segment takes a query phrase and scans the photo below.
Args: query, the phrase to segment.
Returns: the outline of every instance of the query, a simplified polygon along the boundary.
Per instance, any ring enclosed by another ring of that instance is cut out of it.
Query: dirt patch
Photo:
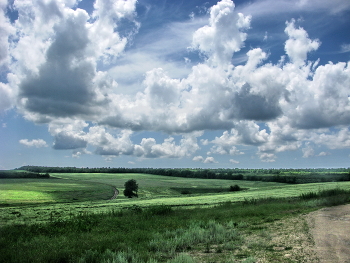
[[[314,249],[320,262],[343,263],[350,263],[350,205],[343,205],[339,206],[326,208],[310,213],[307,217],[308,224],[315,243]]]

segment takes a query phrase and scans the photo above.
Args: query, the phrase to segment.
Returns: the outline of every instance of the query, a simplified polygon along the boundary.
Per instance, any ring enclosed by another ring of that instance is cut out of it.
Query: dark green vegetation
[[[136,181],[137,180],[131,179],[126,182],[125,182],[124,186],[125,188],[123,194],[124,192],[124,196],[129,197],[127,198],[138,197],[138,185]]]
[[[316,169],[237,169],[204,169],[154,168],[87,168],[65,167],[52,167],[30,166],[24,166],[17,169],[40,173],[138,173],[167,176],[193,178],[219,179],[236,180],[262,181],[271,182],[276,182],[293,184],[314,183],[321,182],[344,181],[350,181],[350,168],[334,168],[326,169],[322,168]]]
[[[49,173],[43,173],[33,172],[25,170],[0,170],[0,179],[3,178],[13,179],[18,178],[50,178],[50,177]]]
[[[267,227],[278,224],[283,224],[284,220],[301,213],[305,213],[328,204],[335,205],[350,201],[350,191],[335,189],[327,192],[320,191],[315,194],[307,193],[298,198],[264,199],[252,199],[239,203],[225,203],[209,208],[196,208],[192,209],[176,208],[164,205],[153,206],[145,208],[134,206],[124,209],[114,210],[101,214],[88,213],[79,215],[63,220],[53,216],[47,224],[15,225],[0,228],[0,262],[154,262],[255,262],[264,249],[264,258],[270,262],[294,262],[286,261],[274,248],[282,244],[270,244],[271,237]],[[261,243],[257,244],[248,237],[252,235],[257,235]],[[293,247],[284,247],[285,251]],[[268,239],[263,243],[264,238]]]

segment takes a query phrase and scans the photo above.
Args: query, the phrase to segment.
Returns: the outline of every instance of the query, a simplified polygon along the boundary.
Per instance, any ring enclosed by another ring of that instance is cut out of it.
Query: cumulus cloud
[[[91,152],[83,148],[84,149],[77,149],[73,151],[72,156],[74,158],[79,158],[83,155],[87,154],[91,154]]]
[[[264,162],[275,162],[277,157],[275,154],[271,153],[260,153],[258,154],[261,161]]]
[[[245,16],[241,13],[237,13],[233,11],[235,7],[234,3],[230,0],[222,0],[212,7],[211,6],[210,12],[209,25],[202,27],[195,32],[193,36],[193,47],[207,55],[210,61],[215,65],[220,65],[229,63],[231,61],[233,53],[239,51],[243,45],[243,44],[246,39],[246,34],[242,30],[249,28],[251,17],[249,16]]]
[[[14,33],[14,29],[9,20],[7,16],[6,18],[5,12],[7,5],[6,1],[1,1],[0,4],[0,67],[8,63],[9,55],[9,46],[8,37],[12,34]]]
[[[83,121],[76,120],[76,121],[69,122],[61,121],[63,122],[58,121],[49,125],[49,131],[54,138],[53,148],[59,150],[65,150],[69,149],[74,150],[80,148],[86,148],[87,144],[87,140],[85,138],[85,134],[82,130],[89,125]]]
[[[0,112],[2,112],[12,107],[13,106],[14,98],[13,92],[9,85],[5,84],[0,82]]]
[[[315,152],[313,148],[308,141],[306,144],[306,147],[304,148],[302,148],[303,156],[303,158],[307,158],[312,157],[315,155]]]
[[[208,163],[206,164],[211,163],[219,163],[213,158],[215,157],[208,156],[203,162],[204,163]]]
[[[38,0],[31,4],[24,2],[16,2],[15,7],[18,12],[18,18],[14,24],[17,34],[11,47],[12,56],[18,61],[10,67],[15,74],[16,80],[13,84],[13,88],[19,88],[18,105],[25,115],[31,115],[34,120],[48,122],[58,117],[71,117],[80,115],[86,119],[94,119],[94,115],[101,114],[102,109],[108,102],[107,90],[113,89],[115,85],[110,77],[97,69],[98,60],[108,64],[120,55],[128,41],[128,37],[121,37],[116,29],[124,18],[134,22],[135,28],[139,27],[133,18],[136,1],[96,1],[94,5],[95,9],[91,16],[84,10],[71,8],[76,5],[76,0],[69,3],[54,1],[48,3]]]
[[[134,153],[137,157],[150,158],[160,158],[164,157],[171,158],[180,158],[191,155],[199,149],[196,138],[199,134],[192,134],[188,135],[184,135],[179,144],[176,144],[173,137],[166,138],[163,143],[157,144],[155,138],[143,138],[139,145],[135,145],[135,149]]]
[[[216,137],[213,141],[209,142],[215,145],[211,148],[211,153],[225,155],[223,154],[235,155],[239,155],[244,154],[244,153],[238,150],[235,145],[239,144],[237,140],[237,137],[233,135],[234,136],[230,135],[226,130],[221,137]]]
[[[214,163],[218,163],[215,159],[214,157],[210,156],[209,156],[205,158],[202,156],[196,156],[191,160],[207,164]]]
[[[42,139],[36,139],[30,140],[26,139],[22,139],[18,141],[20,142],[19,143],[29,147],[34,147],[39,148],[44,147],[48,147],[47,143]]]
[[[204,157],[202,156],[194,156],[192,160],[195,161],[199,162],[203,162],[204,161]]]
[[[295,29],[295,19],[290,22],[286,22],[287,27],[286,27],[285,31],[289,38],[286,42],[285,46],[285,50],[287,54],[294,64],[300,66],[304,64],[307,57],[307,53],[311,51],[317,50],[321,43],[317,40],[310,40],[306,31],[302,28]]]

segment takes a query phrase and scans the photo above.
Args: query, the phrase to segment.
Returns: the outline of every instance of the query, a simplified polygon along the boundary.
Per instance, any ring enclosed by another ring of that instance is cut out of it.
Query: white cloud
[[[262,162],[275,162],[277,157],[276,156],[275,154],[271,153],[259,153],[259,157]]]
[[[49,124],[49,131],[52,136],[54,136],[54,141],[53,148],[59,150],[65,150],[69,149],[73,150],[77,149],[86,148],[87,146],[87,141],[85,137],[85,133],[82,130],[88,126],[86,122],[78,120],[74,121],[61,120],[63,121],[56,120],[58,121]]]
[[[232,159],[230,159],[229,162],[235,164],[239,164],[240,162],[236,160]]]
[[[205,159],[201,156],[196,156],[195,157],[194,156],[192,160],[194,161],[201,162],[205,161],[203,160]]]
[[[327,156],[331,154],[329,152],[325,152],[324,151],[320,152],[317,156]]]
[[[341,51],[339,52],[343,53],[347,53],[350,52],[350,44],[342,44],[341,47]]]
[[[244,16],[243,14],[234,12],[235,4],[229,0],[222,0],[210,8],[210,15],[209,24],[197,30],[193,36],[193,47],[198,49],[209,57],[209,61],[215,65],[219,66],[223,64],[226,65],[230,62],[234,53],[235,52],[240,50],[246,38],[246,33],[242,32],[242,30],[249,28],[251,16]]]
[[[30,140],[26,139],[22,139],[18,141],[20,142],[18,143],[20,143],[26,146],[31,147],[41,148],[42,147],[48,147],[47,143],[44,140],[40,139],[36,139]]]
[[[115,22],[124,19],[129,19],[134,25],[134,30],[129,33],[132,35],[138,31],[139,25],[134,19],[136,4],[136,0],[128,0],[130,1],[119,0],[115,1],[111,0],[97,0],[94,4],[95,9],[91,17],[96,20],[91,24],[89,30],[90,37],[92,44],[93,52],[96,52],[96,57],[101,58],[104,63],[108,64],[114,61],[124,49],[128,41],[126,37],[121,37],[116,29],[118,28],[118,24]]]
[[[313,148],[308,141],[306,144],[306,147],[304,148],[302,148],[303,156],[303,158],[307,158],[315,156],[315,152]]]
[[[73,150],[72,157],[75,158],[79,158],[83,155],[88,154],[92,154],[91,152],[83,148],[84,149],[79,149]]]
[[[137,157],[150,158],[160,158],[164,157],[171,158],[180,158],[191,155],[196,152],[199,148],[197,141],[197,136],[201,136],[201,134],[195,133],[194,134],[184,135],[179,144],[176,144],[173,137],[166,138],[163,143],[157,144],[155,138],[143,138],[140,145],[135,145],[134,153]]]
[[[237,142],[237,137],[235,136],[230,135],[226,130],[221,137],[216,137],[213,141],[209,142],[215,145],[211,148],[211,153],[226,155],[224,154],[235,155],[240,155],[244,154],[244,153],[238,150],[235,145],[239,144],[238,140]]]
[[[85,137],[86,141],[92,145],[96,147],[95,153],[101,155],[111,155],[115,156],[124,155],[132,155],[134,151],[134,145],[130,138],[131,132],[127,130],[123,130],[116,136],[114,136],[108,132],[107,132],[105,128],[97,126],[89,127],[89,131]]]
[[[13,106],[14,98],[13,92],[11,88],[10,88],[8,84],[5,84],[0,82],[0,113],[12,107]]]
[[[324,132],[316,132],[310,133],[309,138],[317,145],[324,145],[328,147],[330,149],[339,149],[350,148],[350,132],[348,128],[340,128],[328,133]]]
[[[281,0],[277,1],[273,0],[261,0],[248,3],[239,8],[239,12],[243,12],[245,14],[251,14],[254,18],[265,17],[269,17],[278,15],[285,16],[286,13],[291,13],[300,11],[314,13],[326,12],[331,14],[336,15],[345,11],[350,10],[350,4],[348,1],[338,0],[331,1],[325,0],[317,0],[317,4],[312,0],[299,0],[295,1],[285,0]]]
[[[196,156],[191,160],[195,161],[208,164],[213,163],[218,163],[215,159],[214,157],[209,156],[205,158],[202,156]]]
[[[0,67],[7,64],[9,59],[9,48],[8,37],[12,34],[14,33],[14,29],[9,20],[6,16],[5,13],[7,3],[6,2],[8,1],[1,1],[0,4]]]
[[[295,29],[295,19],[290,22],[285,23],[287,26],[285,30],[286,33],[289,37],[285,44],[285,50],[287,54],[291,60],[295,65],[300,66],[304,64],[307,58],[307,53],[318,49],[321,43],[317,40],[310,40],[306,31],[302,28]]]
[[[214,158],[214,157],[209,156],[202,162],[207,164],[210,163],[218,163]]]

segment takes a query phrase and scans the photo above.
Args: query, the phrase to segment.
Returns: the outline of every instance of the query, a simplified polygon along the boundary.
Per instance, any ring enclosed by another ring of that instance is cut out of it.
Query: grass
[[[166,177],[162,176],[138,174],[63,174],[62,179],[0,179],[0,189],[5,190],[11,187],[12,191],[27,190],[28,194],[17,200],[8,195],[2,195],[0,211],[0,225],[23,224],[30,224],[40,222],[48,222],[53,214],[58,218],[66,219],[75,214],[90,212],[101,213],[107,212],[112,209],[118,209],[135,206],[144,207],[160,205],[195,207],[200,206],[210,206],[227,202],[239,202],[270,197],[277,198],[295,198],[305,193],[336,188],[345,189],[350,189],[350,182],[337,182],[293,185],[280,183],[222,180]],[[116,200],[105,201],[113,195],[110,185],[116,185],[121,191],[125,181],[134,178],[139,185],[139,198],[129,199],[120,194]],[[208,193],[196,193],[185,195],[169,188],[178,187],[196,189],[224,189],[236,184],[246,190],[235,192]],[[48,194],[41,199],[32,198],[34,193]],[[31,205],[27,207],[17,207],[21,203]],[[53,176],[61,176],[59,173]],[[1,194],[7,191],[0,191]]]
[[[316,203],[312,206],[306,204],[307,200],[300,198],[264,198],[251,200],[240,203],[224,203],[208,208],[174,208],[164,205],[145,207],[134,206],[127,209],[113,210],[103,213],[83,213],[64,219],[53,215],[48,223],[13,225],[0,228],[0,262],[134,262],[145,263],[168,262],[255,262],[259,259],[263,259],[267,262],[306,262],[300,250],[300,242],[310,242],[307,238],[291,240],[292,236],[297,233],[304,233],[306,227],[299,215],[321,207]],[[345,193],[349,197],[345,201],[349,202],[350,191],[347,191],[323,198],[337,198]],[[291,258],[286,259],[284,255],[292,253]],[[341,197],[338,202],[344,202]]]
[[[255,189],[259,189],[277,187],[282,184],[277,183],[265,182],[237,181],[217,179],[200,179],[194,178],[170,177],[157,175],[139,174],[122,174],[88,173],[70,174],[60,173],[53,173],[52,176],[67,179],[76,180],[80,181],[81,180],[92,182],[97,182],[110,184],[115,186],[119,189],[123,189],[126,180],[135,179],[139,185],[139,198],[148,198],[176,196],[181,196],[181,190],[188,187],[193,193],[202,194],[206,192],[211,193],[226,191],[234,182],[244,188]],[[203,191],[196,189],[204,189]]]
[[[25,179],[0,179],[0,206],[12,205],[44,203],[70,202],[75,201],[102,200],[112,196],[113,196],[114,191],[109,185],[103,184],[95,184],[91,182],[53,179],[37,179],[27,178]]]
[[[307,235],[307,227],[301,215],[324,206],[346,203],[350,201],[350,182],[326,183],[291,185],[276,183],[165,177],[161,176],[138,174],[53,174],[62,179],[0,179],[0,203],[7,206],[0,207],[0,262],[131,262],[135,263],[180,262],[286,262],[306,262],[304,250],[309,246],[311,241]],[[140,186],[139,198],[130,199],[120,196],[114,200],[101,200],[113,194],[111,185],[121,188],[128,179],[135,179]],[[239,184],[243,191],[232,192],[218,191]],[[185,195],[181,194],[184,189],[193,192]],[[298,234],[300,238],[292,239]]]

